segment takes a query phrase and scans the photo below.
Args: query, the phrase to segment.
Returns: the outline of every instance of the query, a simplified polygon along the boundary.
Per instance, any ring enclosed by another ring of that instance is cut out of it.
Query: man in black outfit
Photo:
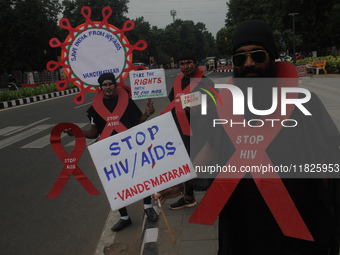
[[[213,82],[203,75],[203,68],[198,66],[198,61],[194,52],[187,49],[180,52],[178,59],[181,72],[178,76],[168,96],[170,101],[179,100],[179,94],[183,93],[183,90],[188,89],[188,93],[199,91],[205,93],[200,88],[208,89],[207,85],[213,87]],[[186,107],[182,113],[184,113],[192,132],[191,135],[179,121],[181,112],[174,108],[171,110],[180,134],[188,153],[193,160],[199,151],[199,149],[205,144],[195,144],[195,146],[190,146],[190,142],[196,131],[198,116],[196,119],[194,115],[200,115],[200,106],[193,107]],[[197,204],[194,196],[194,186],[186,182],[184,185],[184,196],[174,203],[169,206],[170,209],[175,210],[194,206]],[[180,77],[180,84],[177,82]],[[175,87],[180,85],[180,89]]]
[[[122,99],[124,96],[126,100],[128,100],[126,109],[119,120],[122,125],[127,129],[135,126],[147,120],[155,111],[151,100],[148,100],[145,109],[145,113],[143,114],[131,98],[127,98],[127,94],[124,89],[119,88],[122,93]],[[118,105],[119,99],[117,92],[116,82],[114,74],[110,73],[104,73],[97,79],[103,94],[103,104],[108,111],[113,114]],[[92,102],[92,106],[87,111],[88,117],[91,123],[91,128],[88,130],[81,130],[86,138],[95,139],[102,134],[107,122],[95,109]],[[112,231],[119,231],[132,224],[132,222],[125,207],[118,210],[122,218],[112,227]],[[153,207],[150,196],[144,199],[144,211],[149,219],[150,220],[155,222],[159,218]],[[113,130],[111,135],[117,134],[117,130]],[[69,135],[73,135],[71,130],[66,131]]]
[[[223,105],[217,107],[217,111],[211,115],[211,121],[207,121],[201,126],[207,142],[194,161],[194,166],[215,165],[226,166],[230,164],[238,169],[243,165],[265,164],[275,166],[295,166],[303,168],[303,176],[296,173],[287,176],[282,172],[273,173],[274,178],[267,178],[251,173],[229,172],[214,180],[189,222],[206,222],[214,212],[212,222],[219,216],[219,255],[335,255],[339,255],[340,205],[339,173],[340,155],[340,136],[338,130],[319,98],[312,92],[311,98],[303,105],[312,115],[306,115],[297,107],[292,108],[288,116],[277,115],[278,119],[283,117],[295,120],[297,125],[293,127],[280,127],[273,133],[274,127],[259,127],[260,120],[267,116],[258,116],[245,105],[244,114],[241,119],[246,122],[253,119],[259,122],[251,122],[255,127],[236,125],[231,127],[230,123],[212,127],[212,119],[236,118],[239,124],[240,120],[228,107],[233,106],[222,100]],[[252,87],[254,91],[252,96],[255,109],[268,110],[272,104],[272,89],[281,86],[287,88],[289,82],[298,82],[298,76],[295,68],[289,63],[274,62],[277,56],[273,33],[269,25],[265,21],[251,20],[237,26],[232,39],[233,48],[234,83],[248,99],[248,87]],[[250,149],[249,136],[262,129],[267,131],[260,133],[260,144],[270,139],[265,149],[257,150],[253,157],[240,153],[240,147]],[[161,202],[179,195],[182,189],[180,184],[157,194],[154,199],[160,198]],[[326,166],[325,172],[313,175],[311,169],[318,164]],[[222,98],[231,98],[227,89],[222,89],[220,94]],[[290,80],[277,78],[294,78]],[[274,125],[282,125],[278,121]],[[259,152],[263,157],[258,158]]]

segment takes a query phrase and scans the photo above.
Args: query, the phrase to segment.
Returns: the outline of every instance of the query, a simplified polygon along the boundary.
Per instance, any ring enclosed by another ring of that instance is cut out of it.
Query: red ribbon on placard
[[[271,173],[267,172],[265,178],[262,173],[251,173],[260,193],[285,236],[312,241],[314,240],[311,234],[297,209],[278,173]],[[226,165],[236,166],[239,170],[240,165],[273,165],[265,150],[280,131],[282,126],[277,124],[272,127],[272,125],[265,125],[260,128],[242,127],[232,127],[229,125],[222,125],[230,138],[236,150]],[[197,208],[192,215],[189,221],[191,223],[207,224],[211,225],[215,220],[229,199],[238,184],[246,173],[231,173],[221,172],[215,179],[211,186]],[[233,116],[233,122],[243,123],[245,117],[232,115],[232,96],[229,90],[225,89],[221,91],[220,95],[224,103],[223,107],[218,104],[217,109],[218,114],[221,119],[227,119]],[[236,137],[246,135],[257,137],[261,135],[261,142],[252,144],[248,143],[236,144]],[[247,151],[256,151],[256,156],[243,159],[239,158],[241,149]],[[275,112],[270,116],[265,117],[269,119],[280,119],[281,104],[279,103]],[[290,116],[294,108],[294,105],[288,105],[286,116]],[[278,88],[298,85],[298,80],[295,84],[278,84]],[[298,95],[294,93],[294,99]],[[280,99],[280,92],[278,97]]]
[[[175,112],[180,125],[182,131],[184,135],[191,136],[192,136],[192,133],[189,122],[187,118],[186,113],[182,106],[181,101],[181,95],[188,94],[197,86],[202,78],[205,67],[203,66],[199,66],[192,81],[189,86],[187,86],[183,91],[181,87],[181,82],[185,74],[181,73],[176,77],[173,88],[174,88],[174,99],[161,113],[161,115],[172,110],[174,108],[175,108]]]
[[[73,174],[74,176],[80,183],[85,189],[89,195],[97,195],[101,194],[98,191],[77,165],[78,162],[84,150],[86,145],[86,141],[84,136],[81,130],[77,125],[70,123],[60,123],[52,129],[50,139],[51,145],[53,150],[62,162],[63,162],[64,166],[61,172],[49,193],[46,198],[57,198],[71,175]],[[71,128],[74,135],[76,139],[74,147],[70,155],[64,149],[61,142],[61,135],[63,131],[70,128]]]
[[[119,133],[128,129],[120,122],[120,120],[124,113],[128,105],[128,100],[129,100],[127,92],[124,89],[116,87],[116,92],[118,97],[118,101],[116,106],[112,113],[106,108],[103,102],[104,95],[101,91],[98,95],[96,95],[92,102],[92,105],[97,113],[107,122],[98,140],[99,141],[110,136],[115,129]]]

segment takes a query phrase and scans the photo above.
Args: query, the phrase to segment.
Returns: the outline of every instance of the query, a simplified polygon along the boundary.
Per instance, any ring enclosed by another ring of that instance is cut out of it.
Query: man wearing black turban
[[[289,116],[283,116],[279,113],[277,118],[288,118],[296,121],[296,125],[277,129],[270,128],[262,129],[261,123],[267,116],[260,116],[249,109],[249,105],[245,104],[244,114],[240,120],[244,120],[244,126],[237,117],[238,123],[213,126],[213,120],[223,117],[236,118],[232,113],[224,115],[233,104],[222,100],[222,104],[215,113],[210,115],[211,120],[201,123],[202,134],[208,134],[205,145],[194,161],[194,165],[227,166],[232,158],[238,174],[242,166],[258,166],[269,163],[279,171],[267,178],[255,174],[256,178],[249,172],[235,176],[232,172],[228,172],[220,178],[216,178],[203,198],[189,222],[213,222],[218,214],[219,228],[219,255],[339,255],[340,217],[340,190],[338,173],[334,173],[333,165],[339,172],[340,156],[340,133],[319,98],[312,92],[310,99],[302,105],[312,114],[305,115],[298,107],[294,107]],[[242,90],[245,99],[252,97],[253,109],[268,110],[272,104],[272,89],[284,88],[288,82],[298,82],[298,75],[294,65],[284,62],[274,62],[278,55],[276,49],[272,30],[267,23],[259,20],[249,20],[237,26],[232,39],[234,74],[233,83]],[[179,185],[161,192],[154,197],[162,202],[179,194],[183,187]],[[256,145],[256,141],[251,141],[251,134],[261,134],[259,144],[269,140],[265,148],[260,149],[267,157],[262,154],[258,157],[259,149]],[[292,170],[291,174],[285,174],[279,167],[301,167],[296,171]],[[328,168],[322,173],[312,167],[323,164]],[[220,93],[221,97],[228,94],[224,88]],[[247,156],[241,149],[255,153]],[[254,92],[247,94],[249,86]],[[249,120],[254,120],[250,127]],[[272,124],[281,125],[279,121]]]

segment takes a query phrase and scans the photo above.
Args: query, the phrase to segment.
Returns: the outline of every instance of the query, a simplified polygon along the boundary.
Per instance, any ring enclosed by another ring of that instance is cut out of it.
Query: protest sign
[[[189,94],[185,94],[181,96],[181,100],[182,106],[183,109],[187,107],[191,107],[196,106],[201,104],[201,92],[197,91]]]
[[[164,69],[154,69],[150,70],[132,71],[129,74],[132,93],[132,100],[148,98],[162,97],[166,97],[167,95],[165,77]]]
[[[116,210],[149,196],[159,191],[196,177],[196,175],[188,154],[182,141],[171,113],[169,112],[118,134],[109,137],[89,146],[88,148],[98,173],[111,206],[112,210]]]

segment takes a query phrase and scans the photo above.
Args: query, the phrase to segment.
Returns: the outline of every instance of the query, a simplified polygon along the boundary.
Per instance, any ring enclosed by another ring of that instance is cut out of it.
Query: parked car
[[[219,62],[219,66],[223,66],[222,67],[227,65],[227,60],[225,59],[220,59]]]
[[[292,57],[291,57],[287,55],[283,57],[281,57],[282,62],[283,61],[292,61]]]
[[[147,70],[148,69],[150,68],[144,63],[133,63],[134,66],[145,66]]]

